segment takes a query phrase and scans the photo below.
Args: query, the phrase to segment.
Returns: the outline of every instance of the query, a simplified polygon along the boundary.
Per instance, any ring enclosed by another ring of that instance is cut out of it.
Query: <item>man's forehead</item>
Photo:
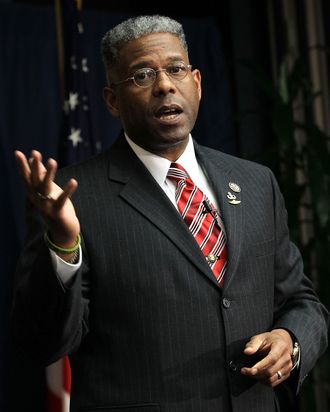
[[[168,61],[168,62],[187,59],[187,54],[179,38],[171,33],[152,33],[130,41],[121,48],[118,61],[120,66],[138,66],[143,62],[151,62],[159,60]]]
[[[181,54],[185,55],[186,53],[180,39],[176,36],[170,33],[152,33],[127,42],[121,49],[119,55],[120,59],[127,58],[136,58],[149,54],[164,54],[174,52],[177,54]]]

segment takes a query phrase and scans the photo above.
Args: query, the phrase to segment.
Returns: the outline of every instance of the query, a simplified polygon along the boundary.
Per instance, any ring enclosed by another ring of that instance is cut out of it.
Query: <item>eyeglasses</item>
[[[186,76],[188,72],[192,67],[192,65],[187,65],[183,63],[173,64],[166,67],[166,68],[155,70],[151,68],[141,68],[134,72],[133,76],[119,82],[112,84],[115,86],[124,83],[128,81],[133,81],[135,85],[142,88],[146,88],[152,86],[156,79],[158,72],[166,72],[167,76],[175,81],[179,81],[183,80]]]

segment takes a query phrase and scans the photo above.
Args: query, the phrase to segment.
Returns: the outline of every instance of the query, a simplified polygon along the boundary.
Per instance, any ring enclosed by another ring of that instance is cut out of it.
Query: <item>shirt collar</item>
[[[160,186],[163,186],[171,163],[171,161],[163,157],[154,154],[146,150],[139,146],[130,139],[125,132],[125,137],[128,143],[134,152],[142,162]],[[196,159],[193,141],[191,135],[189,135],[188,143],[184,151],[177,161],[177,163],[181,164],[185,169],[190,177],[194,180],[194,178],[198,173],[199,167]]]

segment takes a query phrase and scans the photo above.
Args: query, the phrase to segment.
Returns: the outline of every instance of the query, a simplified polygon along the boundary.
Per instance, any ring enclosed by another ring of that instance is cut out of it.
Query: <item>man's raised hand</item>
[[[42,156],[40,152],[33,150],[29,159],[20,151],[15,151],[15,156],[19,173],[26,188],[30,200],[35,207],[39,210],[48,226],[49,235],[54,243],[64,248],[70,247],[75,243],[80,230],[80,225],[70,198],[77,188],[78,184],[75,179],[70,179],[62,189],[54,181],[57,169],[57,162],[53,159],[49,159],[45,165],[42,161]]]

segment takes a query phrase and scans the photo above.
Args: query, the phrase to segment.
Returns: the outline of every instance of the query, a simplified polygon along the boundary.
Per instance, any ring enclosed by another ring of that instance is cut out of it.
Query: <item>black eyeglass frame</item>
[[[133,82],[137,87],[142,88],[147,88],[152,86],[156,80],[158,71],[159,72],[165,72],[168,77],[173,80],[180,81],[182,81],[187,76],[188,72],[192,70],[192,65],[188,65],[184,63],[181,63],[176,66],[186,67],[186,70],[183,77],[179,78],[175,78],[173,74],[169,73],[167,70],[171,67],[175,66],[175,64],[171,65],[168,66],[168,67],[156,70],[155,69],[146,67],[147,68],[141,68],[135,71],[132,76],[125,79],[116,83],[112,83],[112,86],[116,86],[124,83],[129,81],[133,81]],[[135,78],[136,74],[143,71],[144,70],[150,70],[153,74],[154,72],[154,77],[153,82],[149,84],[144,86],[140,85],[137,83]]]

